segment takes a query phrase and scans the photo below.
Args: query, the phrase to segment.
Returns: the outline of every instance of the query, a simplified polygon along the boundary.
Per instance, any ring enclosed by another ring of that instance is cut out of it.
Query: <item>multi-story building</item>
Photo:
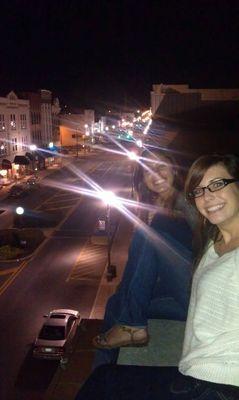
[[[69,147],[76,148],[85,141],[86,137],[91,137],[94,132],[94,123],[95,117],[94,110],[84,110],[84,113],[74,114],[65,114],[60,116],[60,141],[62,147]]]
[[[205,89],[189,88],[188,84],[162,84],[154,84],[151,93],[151,107],[153,116],[156,114],[166,116],[174,115],[180,113],[208,105],[207,103],[227,101],[239,101],[239,89]]]
[[[60,112],[61,110],[59,100],[60,99],[56,98],[53,100],[52,107],[52,140],[55,146],[60,146]]]
[[[239,125],[239,89],[206,89],[190,88],[185,84],[179,85],[161,84],[153,85],[153,89],[151,93],[152,123],[148,132],[155,141],[157,146],[166,147],[171,147],[179,154],[183,154],[182,158],[189,158],[188,165],[200,154],[214,152],[232,152],[239,147],[238,133]]]
[[[22,97],[29,100],[30,106],[30,124],[31,140],[31,144],[35,144],[38,148],[42,146],[42,141],[41,120],[41,101],[40,94],[37,92],[25,92],[20,94]]]
[[[19,99],[15,92],[11,91],[6,97],[0,97],[0,172],[1,176],[5,176],[12,177],[23,171],[29,163],[29,160],[25,157],[30,141],[30,105],[28,100]]]
[[[58,146],[60,143],[59,120],[60,107],[58,98],[52,99],[52,93],[48,90],[40,90],[37,92],[25,92],[21,93],[22,97],[29,100],[30,104],[30,108],[31,124],[30,123],[31,138],[30,143],[36,145],[37,150],[31,153],[29,151],[28,156],[32,158],[32,163],[39,168],[44,168],[47,164],[55,161],[51,154],[40,150],[48,148],[52,142],[54,146]]]
[[[59,144],[60,139],[59,124],[59,118],[60,108],[59,99],[57,98],[52,99],[52,91],[41,89],[37,92],[27,92],[21,93],[22,97],[29,100],[30,104],[31,126],[30,124],[31,136],[31,144],[35,144],[39,148],[47,148],[52,141],[55,145]]]
[[[41,102],[41,123],[42,143],[42,147],[48,148],[49,144],[49,143],[53,142],[53,138],[52,119],[52,92],[48,90],[44,89],[39,90]]]

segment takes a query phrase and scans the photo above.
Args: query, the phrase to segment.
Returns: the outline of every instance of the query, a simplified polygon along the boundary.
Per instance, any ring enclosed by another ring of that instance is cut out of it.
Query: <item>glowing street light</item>
[[[137,154],[133,151],[129,152],[128,155],[129,159],[133,161],[137,161],[139,158]]]
[[[54,146],[54,143],[52,142],[50,142],[48,146],[51,150]]]
[[[23,227],[23,220],[24,208],[20,206],[19,206],[17,207],[16,207],[15,211],[17,215],[17,217],[18,217],[16,222],[18,227],[21,228]]]
[[[99,193],[100,200],[101,199],[104,203],[105,205],[116,206],[119,202],[116,195],[111,191],[103,191]]]
[[[32,167],[33,171],[36,171],[37,170],[37,166],[35,165],[36,163],[36,157],[34,153],[37,149],[37,146],[35,144],[31,144],[29,147],[30,151],[33,153],[32,162]]]
[[[144,136],[145,135],[147,134],[151,124],[152,124],[152,119],[149,119],[149,120],[143,132]]]
[[[18,206],[15,211],[16,211],[16,214],[19,215],[23,215],[24,213],[24,208],[20,206]]]
[[[136,140],[136,144],[138,147],[142,148],[143,144],[141,139],[137,139],[139,140]]]

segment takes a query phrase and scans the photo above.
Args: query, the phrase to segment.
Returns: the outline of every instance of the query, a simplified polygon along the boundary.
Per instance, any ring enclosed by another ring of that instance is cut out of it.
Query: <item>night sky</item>
[[[239,87],[239,1],[222,0],[174,1],[109,1],[54,0],[44,1],[38,0],[12,1],[1,1],[1,22],[0,27],[1,49],[0,75],[1,95],[5,95],[12,89],[17,91],[47,88],[59,97],[61,105],[66,104],[79,108],[88,107],[94,108],[100,112],[107,108],[124,107],[128,108],[148,106],[150,101],[150,91],[153,83],[188,83],[194,87]]]

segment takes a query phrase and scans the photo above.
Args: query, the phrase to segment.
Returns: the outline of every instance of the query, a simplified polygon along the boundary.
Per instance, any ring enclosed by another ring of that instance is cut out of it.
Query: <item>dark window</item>
[[[26,114],[20,114],[20,125],[21,129],[26,129],[27,125],[26,116]]]

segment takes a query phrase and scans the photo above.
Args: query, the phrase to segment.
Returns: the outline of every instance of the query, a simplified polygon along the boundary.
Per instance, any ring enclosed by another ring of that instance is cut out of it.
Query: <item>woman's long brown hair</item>
[[[167,159],[168,159],[173,168],[174,174],[174,180],[173,184],[176,191],[183,191],[183,175],[177,162],[175,158],[167,151],[162,150],[157,148],[149,149],[144,150],[140,157],[144,158],[148,158],[152,159],[152,156],[155,157],[155,160],[160,160],[161,155],[162,156]],[[147,204],[154,204],[155,197],[156,195],[153,191],[149,190],[144,181],[144,168],[141,163],[137,163],[134,173],[134,180],[133,185],[135,190],[137,194],[137,201]],[[149,213],[145,211],[141,211],[139,216],[144,222],[148,223],[147,218]],[[177,197],[176,193],[173,199],[172,198],[171,206],[173,209]],[[143,159],[142,163],[146,162]]]

